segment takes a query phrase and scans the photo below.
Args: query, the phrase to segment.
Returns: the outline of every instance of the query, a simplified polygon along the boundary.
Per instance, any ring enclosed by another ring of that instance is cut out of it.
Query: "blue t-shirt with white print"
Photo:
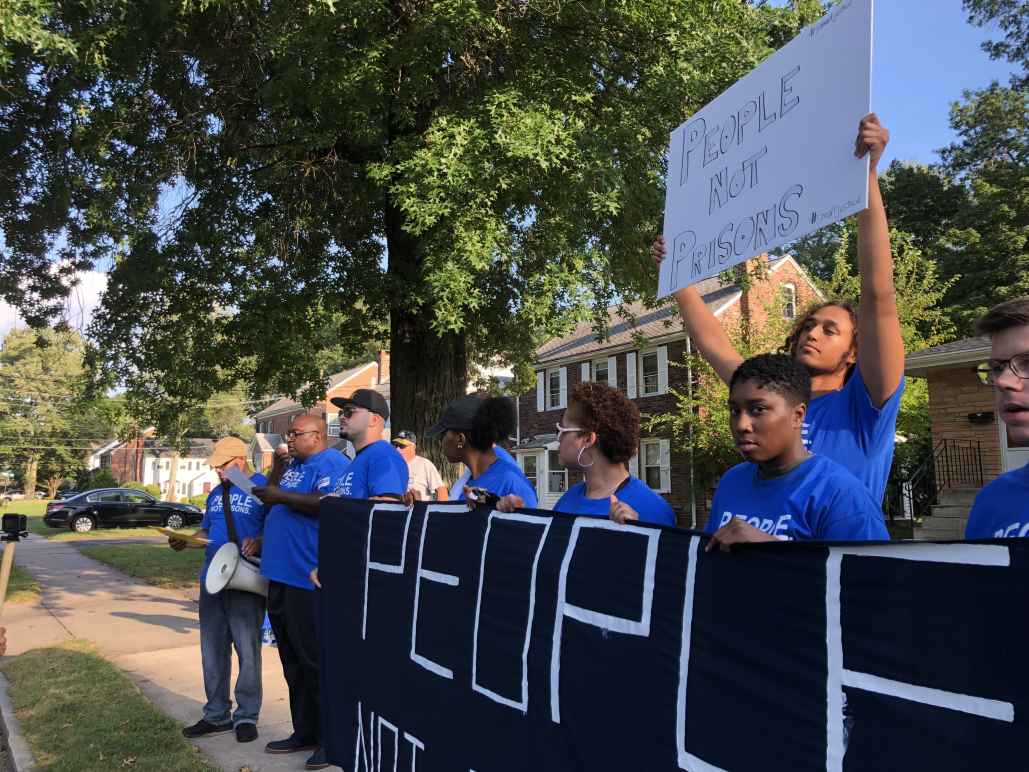
[[[230,487],[230,505],[240,547],[245,539],[260,536],[264,527],[265,505],[257,499],[234,485]],[[213,489],[207,497],[204,516],[200,528],[206,530],[210,543],[206,546],[204,563],[201,573],[202,583],[210,562],[217,550],[230,540],[224,513],[222,494],[224,482]],[[258,472],[248,478],[257,486],[264,485],[267,479]]]
[[[374,496],[395,495],[399,498],[408,490],[409,470],[406,461],[390,443],[384,440],[379,440],[368,445],[357,452],[346,472],[340,479],[334,491],[334,495],[346,498],[366,499]]]
[[[1010,471],[998,477],[985,486],[977,495],[970,513],[965,533],[966,539],[1021,537],[1029,537],[1029,463],[1021,468]]]
[[[873,405],[858,364],[842,389],[810,400],[802,431],[805,445],[812,453],[835,461],[864,483],[876,502],[882,502],[893,459],[897,416],[905,383],[902,376],[898,387],[882,407],[878,408]]]
[[[614,495],[621,501],[629,505],[638,513],[640,522],[664,525],[675,525],[675,515],[671,506],[643,482],[636,477],[630,476],[619,486]],[[608,517],[610,510],[610,498],[591,498],[587,496],[585,482],[573,486],[563,494],[554,507],[554,511],[572,514],[600,517]]]
[[[733,467],[722,477],[716,490],[706,531],[711,534],[737,517],[764,532],[784,540],[824,540],[847,541],[889,540],[881,509],[864,485],[838,463],[822,456],[813,456],[786,474],[767,480],[759,477],[757,463],[747,462]]]
[[[517,464],[508,461],[498,455],[497,460],[492,464],[477,478],[469,479],[466,483],[467,487],[482,488],[500,497],[511,494],[519,496],[524,502],[524,506],[528,508],[536,508],[538,504],[535,488]],[[455,500],[466,500],[463,488],[458,494]]]
[[[317,516],[297,511],[282,503],[273,506],[267,514],[261,560],[261,573],[269,579],[304,589],[315,589],[308,576],[317,563],[319,522]],[[304,460],[294,459],[278,481],[281,489],[297,493],[317,493],[328,495],[334,491],[351,461],[339,451],[328,448]]]

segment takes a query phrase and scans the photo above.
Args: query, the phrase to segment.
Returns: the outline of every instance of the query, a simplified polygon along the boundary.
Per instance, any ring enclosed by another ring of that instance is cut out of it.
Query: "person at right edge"
[[[812,380],[813,398],[808,406],[804,427],[805,446],[813,453],[836,461],[864,483],[877,502],[882,501],[893,458],[896,420],[903,388],[904,351],[893,281],[893,266],[887,219],[878,182],[877,168],[890,136],[873,113],[860,120],[854,155],[869,153],[868,208],[858,214],[857,254],[861,288],[860,311],[847,301],[834,300],[816,305],[797,322],[782,352],[793,356],[807,368]],[[724,329],[705,304],[695,287],[687,287],[674,293],[691,340],[723,381],[728,384],[742,360]],[[652,245],[652,255],[659,264],[666,252],[663,236]]]
[[[1021,447],[1029,445],[1029,295],[1002,302],[988,311],[977,325],[978,332],[990,336],[991,352],[989,361],[978,369],[982,383],[994,387],[998,413],[1011,443]],[[966,527],[965,539],[1029,537],[1029,463],[1001,475],[982,488],[975,498]]]

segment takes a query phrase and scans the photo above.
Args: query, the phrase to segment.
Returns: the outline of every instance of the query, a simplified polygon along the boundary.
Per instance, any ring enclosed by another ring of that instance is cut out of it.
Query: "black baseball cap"
[[[337,397],[330,398],[331,403],[341,409],[350,406],[357,406],[379,415],[385,420],[389,419],[390,412],[389,407],[384,397],[378,392],[372,389],[358,389],[349,398]]]
[[[475,395],[468,395],[454,401],[447,405],[439,422],[426,431],[426,435],[431,437],[440,435],[449,430],[463,432],[471,431],[475,416],[482,404],[482,398]]]
[[[392,444],[405,447],[409,445],[413,446],[417,444],[416,434],[412,431],[408,430],[402,430],[393,435],[391,439]]]

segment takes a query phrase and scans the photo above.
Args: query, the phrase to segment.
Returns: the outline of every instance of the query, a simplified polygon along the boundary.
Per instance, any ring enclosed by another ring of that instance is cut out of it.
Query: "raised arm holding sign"
[[[693,344],[727,384],[742,360],[725,331],[691,284],[858,211],[858,262],[861,282],[860,313],[847,301],[832,301],[814,308],[799,320],[786,343],[786,350],[804,364],[811,374],[814,395],[804,427],[808,449],[837,461],[865,483],[877,500],[881,499],[892,460],[895,423],[903,384],[903,347],[893,281],[893,265],[886,215],[878,184],[877,167],[890,135],[873,113],[861,118],[856,135],[844,132],[839,120],[858,105],[867,104],[871,38],[871,0],[855,0],[841,4],[672,133],[664,232],[651,249],[660,266],[659,294],[674,294]],[[788,202],[765,206],[780,189],[797,193]],[[853,188],[856,179],[864,188],[856,195]]]

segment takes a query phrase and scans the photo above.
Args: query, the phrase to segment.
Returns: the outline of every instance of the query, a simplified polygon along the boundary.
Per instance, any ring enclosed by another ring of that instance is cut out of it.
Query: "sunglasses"
[[[317,434],[321,430],[308,430],[304,431],[290,431],[285,434],[286,438],[291,440],[306,434]]]
[[[572,432],[581,432],[586,431],[580,428],[574,427],[564,427],[559,423],[555,424],[557,431],[557,438],[559,442],[565,433]]]

